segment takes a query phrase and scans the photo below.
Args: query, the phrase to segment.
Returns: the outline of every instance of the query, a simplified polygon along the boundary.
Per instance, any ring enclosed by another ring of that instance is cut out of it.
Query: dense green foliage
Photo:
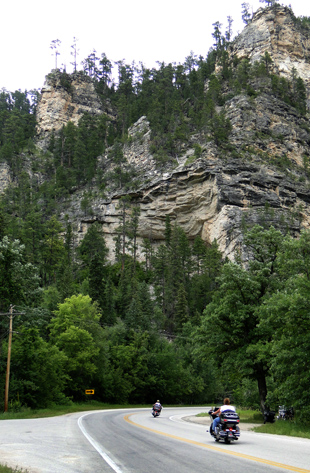
[[[308,413],[309,399],[307,386],[310,379],[310,372],[306,365],[309,354],[309,273],[308,269],[309,257],[309,232],[303,232],[298,240],[283,235],[272,227],[266,231],[257,226],[246,234],[245,240],[252,253],[252,258],[246,270],[241,263],[228,263],[224,265],[220,279],[220,286],[212,302],[205,310],[200,335],[208,338],[209,342],[206,351],[217,355],[222,368],[228,370],[233,379],[243,373],[246,379],[255,379],[258,384],[261,406],[266,402],[274,406],[280,401],[288,405],[294,405],[309,420]],[[214,330],[215,325],[219,330]]]
[[[83,401],[85,388],[95,388],[97,400],[117,403],[136,402],[151,403],[156,396],[169,402],[204,402],[229,392],[239,404],[259,405],[283,403],[293,405],[302,413],[309,405],[307,391],[310,374],[306,364],[309,348],[309,275],[308,266],[309,232],[303,232],[299,241],[272,228],[265,230],[257,225],[245,233],[245,243],[252,256],[246,269],[241,262],[223,262],[215,243],[208,248],[199,238],[191,245],[179,227],[171,227],[168,217],[166,223],[166,242],[157,249],[144,267],[126,252],[124,263],[109,264],[106,260],[107,251],[98,226],[92,226],[77,251],[74,267],[77,277],[67,289],[73,295],[65,298],[55,284],[49,284],[40,293],[38,277],[30,284],[26,279],[24,289],[34,294],[27,299],[19,281],[29,263],[21,261],[19,265],[6,266],[7,277],[21,313],[14,318],[14,327],[19,333],[13,336],[10,391],[12,410],[22,404],[35,408],[71,399]],[[9,252],[19,257],[24,248],[16,241],[10,247],[7,235],[2,240],[0,260],[10,259]],[[2,318],[3,347],[0,384],[4,383],[6,343],[5,319]],[[125,232],[126,243],[131,235]]]
[[[112,80],[112,64],[104,54],[98,59],[94,51],[83,63],[84,73],[92,78],[103,103],[108,102],[115,113],[115,118],[85,114],[77,125],[70,122],[51,137],[45,153],[34,145],[37,93],[0,93],[0,162],[10,166],[12,183],[0,198],[0,311],[6,313],[11,303],[15,306],[14,328],[11,366],[10,409],[18,409],[21,405],[36,408],[72,400],[85,401],[85,389],[94,388],[97,401],[151,403],[159,396],[164,403],[196,403],[219,399],[228,392],[240,404],[264,408],[265,404],[288,403],[305,412],[310,403],[307,393],[310,375],[305,365],[309,350],[309,289],[308,260],[309,234],[304,232],[298,241],[272,228],[255,227],[246,232],[244,241],[251,258],[246,266],[237,258],[234,263],[224,261],[215,241],[207,246],[199,236],[193,241],[166,216],[165,241],[158,246],[148,237],[139,243],[137,233],[140,210],[134,199],[123,197],[119,200],[120,221],[115,236],[114,255],[109,254],[99,223],[93,223],[80,245],[74,240],[77,230],[68,216],[60,218],[75,191],[83,192],[81,210],[91,216],[93,193],[102,198],[107,190],[133,189],[140,184],[136,170],[124,159],[123,146],[128,140],[127,129],[144,114],[151,124],[151,149],[159,167],[172,162],[181,154],[185,144],[198,134],[208,141],[212,141],[221,153],[230,153],[231,123],[225,113],[225,105],[235,96],[242,94],[252,99],[263,93],[289,105],[302,117],[306,114],[305,86],[293,67],[289,81],[272,73],[272,61],[268,52],[255,65],[246,60],[229,60],[227,50],[231,36],[230,26],[223,36],[219,22],[214,24],[214,46],[205,58],[190,54],[183,64],[159,64],[157,69],[148,69],[141,65],[117,63],[118,81]],[[8,322],[7,315],[0,315],[0,390],[4,390],[6,363]],[[69,94],[73,93],[71,76],[65,72],[56,71],[62,86]],[[98,168],[98,156],[106,154],[107,171]],[[202,154],[201,146],[194,140],[194,160]]]
[[[20,159],[15,159],[24,148],[31,149],[33,146],[33,138],[35,134],[35,117],[34,113],[38,95],[35,91],[29,94],[18,91],[12,93],[2,90],[0,94],[0,160],[5,160],[10,166],[14,174],[19,171]]]
[[[177,227],[171,227],[168,218],[166,223],[169,240],[150,256],[148,264],[143,265],[135,260],[135,211],[124,225],[126,253],[120,252],[119,261],[113,265],[106,262],[107,250],[98,224],[93,224],[75,252],[66,250],[65,242],[60,243],[61,226],[52,225],[55,250],[61,261],[54,265],[53,278],[41,278],[42,293],[38,278],[31,284],[25,279],[26,301],[23,291],[19,297],[20,281],[30,263],[22,262],[14,269],[7,265],[2,268],[3,278],[10,282],[11,300],[19,304],[20,314],[14,318],[14,328],[19,333],[13,337],[10,390],[13,408],[21,404],[35,408],[70,399],[85,400],[85,389],[92,386],[96,391],[98,400],[112,402],[140,402],[151,403],[155,397],[161,396],[168,402],[195,402],[205,399],[212,366],[210,360],[195,361],[192,354],[194,348],[189,339],[192,328],[198,325],[200,316],[214,289],[214,277],[220,271],[221,257],[215,243],[209,248],[198,238],[192,248],[183,231]],[[7,317],[0,319],[4,337],[0,386],[4,383],[7,322]],[[7,258],[9,237],[5,236],[2,241],[0,259]],[[9,249],[17,248],[21,254],[24,248],[18,240],[14,240]],[[180,337],[180,342],[170,342],[175,336]],[[57,266],[67,275],[66,281]],[[51,259],[47,258],[47,266],[51,267]],[[155,291],[156,297],[151,295],[151,287]]]

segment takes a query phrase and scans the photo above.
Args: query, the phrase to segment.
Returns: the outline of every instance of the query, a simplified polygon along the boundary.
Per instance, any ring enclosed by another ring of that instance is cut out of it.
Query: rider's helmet
[[[158,400],[155,402],[160,403],[160,401]]]

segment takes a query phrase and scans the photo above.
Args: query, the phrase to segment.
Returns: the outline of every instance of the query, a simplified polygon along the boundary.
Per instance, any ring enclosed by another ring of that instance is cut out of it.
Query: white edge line
[[[105,453],[101,447],[87,432],[82,423],[83,418],[90,414],[84,414],[84,415],[78,418],[78,425],[81,431],[86,438],[95,449],[100,455],[107,464],[117,473],[123,473],[122,471],[112,459]]]
[[[174,416],[169,416],[169,420],[176,423],[180,423],[184,424],[184,422],[187,422],[187,424],[193,424],[197,427],[201,427],[205,429],[207,427],[208,429],[209,424],[202,424],[190,422],[183,420],[184,415],[180,416],[181,415],[172,415]]]
[[[170,421],[178,423],[182,423],[185,421],[182,421],[182,417],[177,415],[171,415],[173,416],[169,416],[169,420],[172,420]]]

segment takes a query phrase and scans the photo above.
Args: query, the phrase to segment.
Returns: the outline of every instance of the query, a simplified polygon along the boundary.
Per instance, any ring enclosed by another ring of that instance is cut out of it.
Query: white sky
[[[73,72],[70,63],[74,59],[70,55],[73,37],[77,37],[79,50],[78,64],[95,49],[99,57],[103,51],[112,62],[124,59],[126,64],[143,62],[146,67],[157,67],[156,61],[182,63],[192,50],[198,56],[206,56],[213,42],[212,34],[214,30],[213,23],[220,21],[224,35],[227,24],[227,15],[234,19],[232,27],[234,35],[245,27],[241,17],[241,13],[243,0],[191,0],[187,1],[177,0],[88,0],[84,1],[72,0],[11,0],[2,2],[1,8],[0,49],[1,70],[0,75],[0,91],[3,87],[9,91],[39,89],[43,86],[45,77],[55,66],[55,59],[50,48],[51,41],[57,39],[61,40],[60,56],[58,56],[58,67],[66,63],[67,72]],[[282,5],[291,5],[296,16],[310,16],[310,3],[303,0],[283,0]],[[265,5],[256,0],[246,0],[254,11]]]

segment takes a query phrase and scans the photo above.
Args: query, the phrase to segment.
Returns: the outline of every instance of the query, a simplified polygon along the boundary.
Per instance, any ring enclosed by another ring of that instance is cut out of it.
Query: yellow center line
[[[280,463],[249,455],[227,450],[224,450],[218,447],[209,445],[203,443],[188,439],[184,438],[171,434],[159,431],[136,423],[129,418],[133,415],[133,413],[124,416],[124,420],[133,425],[138,427],[155,433],[161,435],[174,439],[205,448],[230,455],[246,459],[276,467],[296,472],[303,473],[310,473],[309,469],[300,468]]]

